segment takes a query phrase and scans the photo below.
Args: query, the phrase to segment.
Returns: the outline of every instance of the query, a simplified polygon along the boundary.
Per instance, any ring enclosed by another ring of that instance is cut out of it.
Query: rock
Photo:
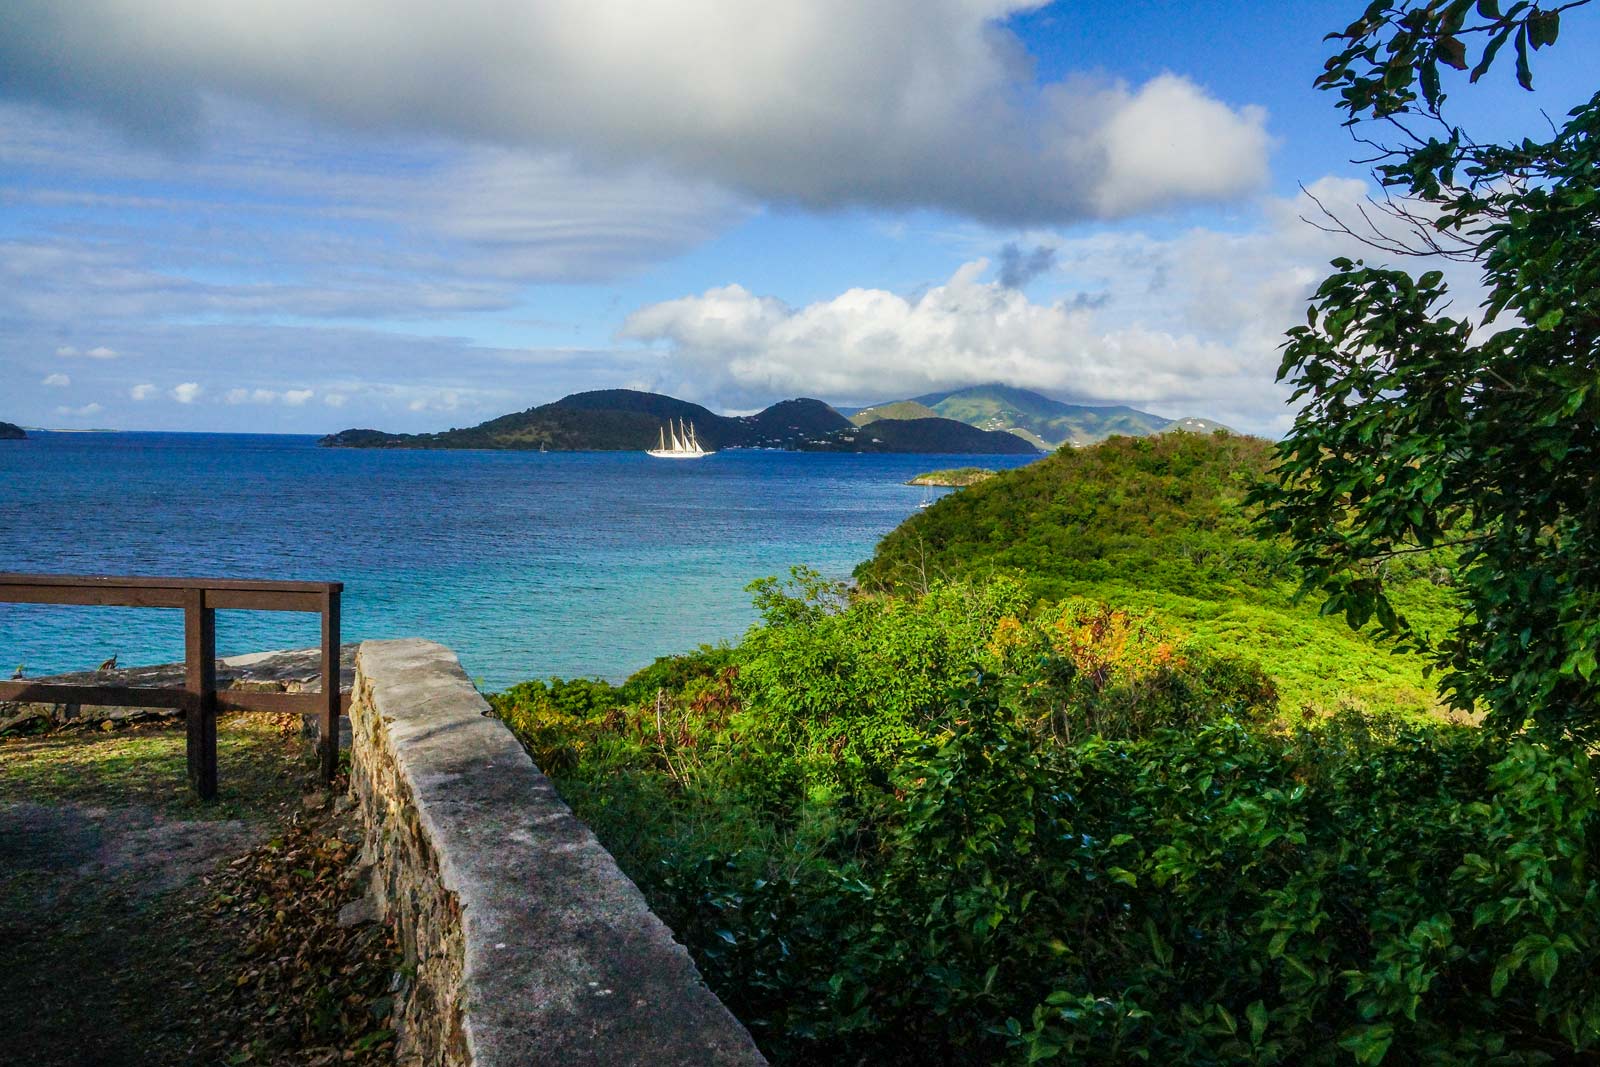
[[[349,902],[341,908],[337,918],[337,924],[341,927],[350,927],[378,921],[379,916],[376,904],[370,897],[365,896]]]
[[[316,791],[303,795],[302,804],[307,811],[319,811],[327,807],[329,800],[328,793],[320,791]]]

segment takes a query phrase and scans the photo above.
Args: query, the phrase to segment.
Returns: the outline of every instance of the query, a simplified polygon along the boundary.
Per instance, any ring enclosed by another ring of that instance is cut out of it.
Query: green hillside
[[[872,422],[885,419],[898,419],[902,420],[940,417],[940,413],[922,404],[912,401],[900,401],[862,409],[850,417],[850,421],[857,426],[864,426]]]
[[[1210,434],[1220,430],[1230,433],[1236,433],[1230,427],[1209,419],[1197,417],[1185,417],[1174,420],[1156,433],[1162,433],[1185,432],[1203,434]]]
[[[800,445],[801,449],[811,451],[841,451],[871,453],[935,453],[970,455],[1020,455],[1037,454],[1039,449],[1010,433],[983,430],[955,420],[935,417],[918,419],[883,419],[860,428],[852,427]]]
[[[912,590],[935,577],[980,577],[1000,571],[1020,575],[1031,593],[1052,598],[1077,595],[1158,613],[1205,647],[1251,655],[1278,681],[1286,709],[1307,703],[1325,709],[1345,700],[1416,711],[1433,709],[1435,700],[1419,659],[1391,654],[1386,647],[1348,629],[1342,617],[1320,617],[1315,602],[1292,603],[1295,578],[1286,571],[1282,546],[1259,540],[1252,533],[1253,510],[1243,502],[1247,487],[1270,466],[1270,443],[1249,437],[1179,433],[1145,438],[1119,438],[1085,449],[1067,449],[942,499],[883,538],[873,558],[857,568],[856,577],[866,588]],[[1398,589],[1397,600],[1412,619],[1425,625],[1437,618],[1449,594],[1420,578]]]
[[[1125,406],[1099,406],[1068,404],[1029,390],[994,384],[920,396],[904,403],[926,406],[941,416],[961,421],[983,429],[1019,431],[1053,448],[1066,443],[1084,445],[1115,435],[1144,436],[1168,426],[1168,419]]]
[[[5,422],[0,422],[0,440],[20,440],[25,439],[27,435],[23,429],[17,425]]]
[[[725,417],[704,407],[669,396],[635,390],[613,389],[572,394],[552,403],[501,416],[472,427],[421,434],[396,434],[368,429],[350,429],[324,438],[321,443],[331,447],[457,449],[637,451],[655,447],[666,420],[691,423],[702,446],[710,450],[738,447],[796,448],[805,442],[851,428],[850,422],[824,402],[806,397],[782,401],[753,416]]]

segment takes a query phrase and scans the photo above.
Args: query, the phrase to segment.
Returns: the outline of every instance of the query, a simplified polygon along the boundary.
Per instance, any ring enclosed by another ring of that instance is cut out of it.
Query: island
[[[906,484],[913,486],[926,486],[959,488],[973,485],[993,477],[996,472],[990,469],[975,467],[963,467],[922,473],[909,480]]]
[[[19,426],[8,422],[0,421],[0,440],[23,440],[27,438],[26,432]]]
[[[879,421],[861,428],[825,402],[807,397],[781,401],[753,415],[726,416],[668,395],[614,388],[572,394],[554,402],[492,419],[476,426],[421,434],[392,433],[370,428],[350,428],[320,439],[324,447],[359,448],[463,449],[558,451],[643,451],[657,447],[667,422],[693,426],[697,439],[708,452],[744,448],[862,453],[1038,454],[1037,447],[1017,435],[942,417]]]

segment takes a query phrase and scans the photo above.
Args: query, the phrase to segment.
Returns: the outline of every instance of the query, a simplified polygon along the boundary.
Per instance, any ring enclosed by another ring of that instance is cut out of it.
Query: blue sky
[[[1320,37],[1359,13],[1353,3],[1060,3],[1037,6],[999,0],[760,0],[383,3],[13,0],[0,26],[0,418],[41,426],[323,432],[354,425],[413,430],[465,425],[590,387],[654,388],[735,412],[799,394],[858,404],[997,379],[1081,402],[1127,403],[1169,416],[1202,415],[1271,435],[1288,422],[1275,348],[1343,242],[1307,226],[1302,185],[1347,211],[1371,190],[1329,96],[1309,87],[1328,49]],[[1521,93],[1505,71],[1453,97],[1457,118],[1480,136],[1526,131],[1592,93],[1596,20],[1574,11],[1557,48],[1537,57],[1538,94]]]

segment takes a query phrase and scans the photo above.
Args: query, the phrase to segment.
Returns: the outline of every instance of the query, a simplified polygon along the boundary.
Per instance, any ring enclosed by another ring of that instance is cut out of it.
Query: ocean
[[[36,433],[26,442],[0,442],[0,571],[343,581],[344,640],[420,636],[451,646],[482,689],[497,690],[528,678],[591,676],[617,681],[660,656],[742,636],[755,619],[745,585],[802,564],[841,579],[924,499],[924,490],[902,484],[920,471],[957,466],[1015,467],[1029,461],[1015,456],[857,455],[730,450],[693,462],[656,460],[639,453],[566,453],[323,449],[308,436],[151,433]],[[125,666],[182,659],[182,613],[168,610],[0,604],[0,666],[26,665],[29,676],[92,668],[114,653]],[[316,644],[315,615],[219,611],[217,644],[222,655]]]

